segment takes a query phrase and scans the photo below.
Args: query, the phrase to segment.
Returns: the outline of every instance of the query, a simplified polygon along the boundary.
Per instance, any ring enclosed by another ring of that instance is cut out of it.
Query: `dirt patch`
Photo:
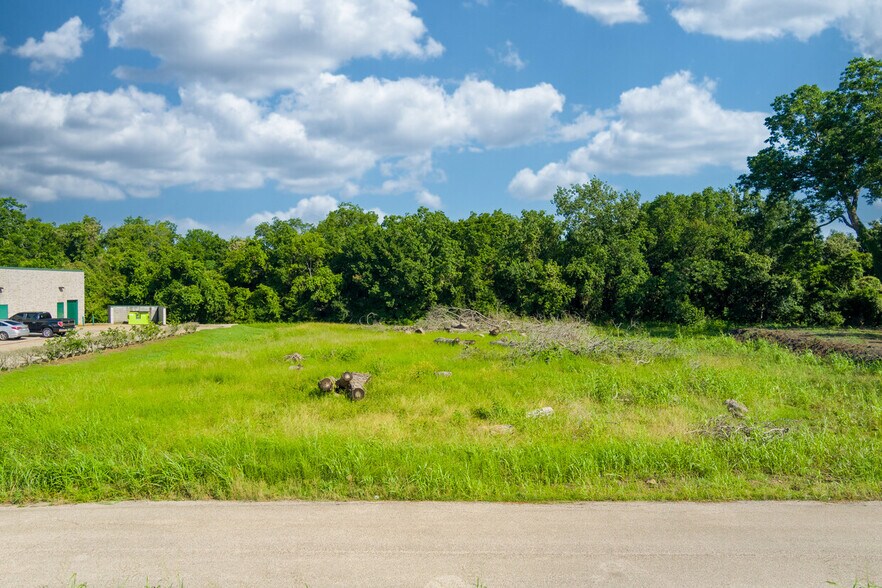
[[[834,353],[846,356],[859,362],[873,362],[882,360],[882,332],[874,331],[853,331],[849,330],[820,332],[800,329],[779,329],[747,328],[733,330],[730,334],[740,341],[765,340],[781,345],[796,352],[809,351],[816,355],[824,356]]]

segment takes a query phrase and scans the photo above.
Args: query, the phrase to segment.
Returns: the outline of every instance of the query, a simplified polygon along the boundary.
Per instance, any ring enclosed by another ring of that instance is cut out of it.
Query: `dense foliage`
[[[181,237],[172,223],[133,218],[105,231],[94,217],[58,226],[27,217],[22,204],[11,198],[0,198],[0,266],[61,267],[86,270],[86,316],[104,321],[108,304],[162,304],[176,321],[355,321],[368,316],[395,321],[413,320],[437,303],[539,316],[574,314],[593,320],[700,322],[709,318],[752,323],[881,325],[882,316],[882,223],[863,223],[857,212],[861,198],[871,204],[882,199],[882,61],[860,57],[849,64],[836,91],[806,85],[772,103],[774,114],[767,119],[770,146],[748,159],[749,173],[741,177],[739,189],[708,189],[692,195],[665,194],[645,202],[634,192],[621,192],[598,180],[558,190],[554,198],[556,215],[530,210],[516,216],[497,211],[455,221],[424,208],[413,214],[383,218],[346,203],[314,227],[295,219],[260,224],[252,236],[227,240],[207,230],[193,230]],[[822,234],[819,228],[838,219],[855,234]]]
[[[586,184],[558,190],[554,199],[557,215],[528,210],[517,216],[497,211],[454,221],[441,213],[422,209],[414,214],[386,217],[381,224],[375,214],[346,203],[314,227],[295,219],[260,224],[250,237],[226,239],[206,230],[193,230],[181,237],[173,224],[129,217],[122,225],[104,230],[94,217],[58,226],[27,217],[21,204],[10,198],[0,200],[0,266],[83,268],[87,284],[86,317],[105,321],[107,304],[164,304],[175,321],[226,322],[322,320],[357,321],[369,314],[387,321],[411,321],[438,304],[543,316],[574,314],[593,320],[699,322],[711,318],[743,323],[882,325],[882,284],[872,273],[872,259],[853,237],[836,232],[824,238],[810,209],[795,199],[765,199],[754,193],[710,189],[691,195],[666,194],[642,203],[638,194],[618,191],[596,179]]]

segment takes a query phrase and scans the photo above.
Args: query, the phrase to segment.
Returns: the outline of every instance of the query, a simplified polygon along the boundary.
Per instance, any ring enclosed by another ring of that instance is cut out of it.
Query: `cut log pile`
[[[345,394],[350,400],[355,401],[363,399],[366,394],[365,386],[372,376],[366,373],[346,371],[342,374],[340,378],[327,377],[320,380],[318,383],[319,390],[323,393],[327,393],[333,391],[338,394]]]

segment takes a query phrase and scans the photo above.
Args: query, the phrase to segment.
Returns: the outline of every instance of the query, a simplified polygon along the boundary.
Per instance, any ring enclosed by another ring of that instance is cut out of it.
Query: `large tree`
[[[772,104],[774,114],[765,120],[770,133],[768,147],[748,159],[749,173],[741,177],[741,186],[767,191],[772,198],[789,198],[799,194],[823,224],[840,221],[855,232],[860,243],[869,250],[874,249],[867,227],[858,214],[858,206],[862,197],[868,204],[882,199],[882,61],[870,58],[856,58],[851,61],[841,76],[839,87],[825,92],[815,85],[803,85],[790,94],[777,97]]]

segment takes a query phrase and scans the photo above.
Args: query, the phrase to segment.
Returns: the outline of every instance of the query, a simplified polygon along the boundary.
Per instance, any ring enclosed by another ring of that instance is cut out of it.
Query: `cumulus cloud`
[[[300,92],[289,106],[308,128],[321,134],[342,137],[356,143],[369,143],[373,149],[388,153],[410,152],[473,142],[490,147],[512,146],[541,140],[555,126],[555,116],[563,109],[564,97],[548,84],[513,90],[502,90],[490,82],[470,78],[465,80],[450,94],[437,80],[407,78],[393,81],[374,78],[352,81],[344,76],[325,74],[315,84]]]
[[[437,210],[442,208],[443,204],[441,197],[426,190],[421,190],[416,196],[416,201],[420,206],[424,206],[428,208]]]
[[[41,70],[58,71],[67,63],[82,57],[82,45],[92,37],[93,33],[89,28],[85,27],[81,19],[76,16],[70,19],[57,30],[44,33],[41,42],[31,37],[21,46],[14,50],[14,53],[20,57],[31,60],[31,70]],[[0,39],[0,53],[5,47]]]
[[[383,162],[379,167],[381,174],[385,179],[379,189],[369,189],[368,192],[383,194],[391,194],[414,193],[422,191],[424,183],[429,180],[437,182],[445,181],[447,176],[441,171],[435,169],[431,152],[425,152]]]
[[[170,186],[187,186],[199,190],[247,189],[272,184],[297,193],[353,192],[353,183],[380,164],[390,162],[383,192],[420,191],[423,178],[444,179],[431,168],[432,151],[453,146],[496,147],[528,143],[544,138],[556,128],[555,115],[562,109],[563,98],[548,84],[508,92],[488,82],[466,79],[451,93],[433,79],[353,82],[342,76],[325,76],[308,88],[271,105],[226,93],[219,93],[197,86],[180,90],[180,105],[171,105],[164,97],[134,89],[66,95],[22,87],[0,94],[0,188],[31,200],[51,200],[65,196],[116,199],[132,196],[152,196]]]
[[[560,127],[556,133],[558,140],[566,142],[584,139],[601,130],[608,124],[608,118],[613,114],[607,112],[599,111],[592,114],[583,112],[571,123]]]
[[[571,167],[564,163],[550,163],[537,172],[527,168],[520,170],[511,181],[508,187],[509,192],[518,198],[530,200],[547,200],[554,194],[558,186],[567,187],[573,184],[580,184],[586,182],[589,178],[589,174]]]
[[[583,181],[590,175],[605,173],[637,175],[690,175],[707,166],[720,166],[744,170],[746,157],[760,150],[767,136],[763,113],[726,110],[714,100],[714,83],[707,80],[696,82],[690,73],[684,71],[664,78],[658,85],[647,88],[637,88],[624,92],[604,128],[593,135],[587,144],[570,153],[566,161],[552,163],[537,171],[522,169],[509,184],[509,191],[516,196],[529,199],[544,199],[549,197],[558,185],[565,186]]]
[[[252,228],[264,222],[270,222],[274,219],[285,220],[296,218],[308,223],[315,224],[326,218],[330,212],[337,209],[340,201],[328,195],[317,195],[311,197],[300,199],[295,206],[285,211],[279,211],[273,212],[267,211],[256,213],[247,219],[246,226]]]
[[[376,165],[376,155],[359,147],[343,145],[330,139],[309,137],[300,121],[229,94],[216,95],[196,90],[181,92],[181,106],[170,106],[163,97],[130,88],[111,93],[99,92],[64,95],[24,87],[0,94],[0,187],[29,200],[48,200],[73,196],[103,199],[154,195],[167,186],[189,186],[203,190],[258,188],[269,180],[297,192],[341,185]]]
[[[197,83],[216,90],[232,91],[252,97],[270,94],[277,90],[294,88],[321,72],[330,72],[354,58],[405,57],[424,59],[439,56],[443,51],[441,44],[428,36],[424,23],[415,15],[416,7],[410,0],[226,0],[222,2],[207,2],[203,0],[116,0],[107,28],[111,46],[146,50],[161,60],[158,73],[184,83]],[[136,78],[144,73],[121,68],[117,73],[122,78]]]
[[[573,8],[579,12],[592,17],[607,25],[611,25],[630,22],[639,23],[646,22],[647,18],[638,0],[561,0],[564,4]]]
[[[867,54],[882,55],[882,4],[877,0],[838,0],[834,3],[827,0],[779,0],[775,2],[764,0],[679,0],[678,5],[670,12],[684,30],[735,40],[758,40],[778,38],[791,35],[803,41],[829,28],[837,28]]]
[[[803,41],[830,28],[836,28],[865,54],[877,57],[882,56],[882,3],[878,0],[676,0],[671,9],[671,15],[686,32],[706,34],[737,41],[774,39],[791,35]],[[567,5],[608,25],[628,22],[644,23],[648,20],[639,0],[560,0]]]

